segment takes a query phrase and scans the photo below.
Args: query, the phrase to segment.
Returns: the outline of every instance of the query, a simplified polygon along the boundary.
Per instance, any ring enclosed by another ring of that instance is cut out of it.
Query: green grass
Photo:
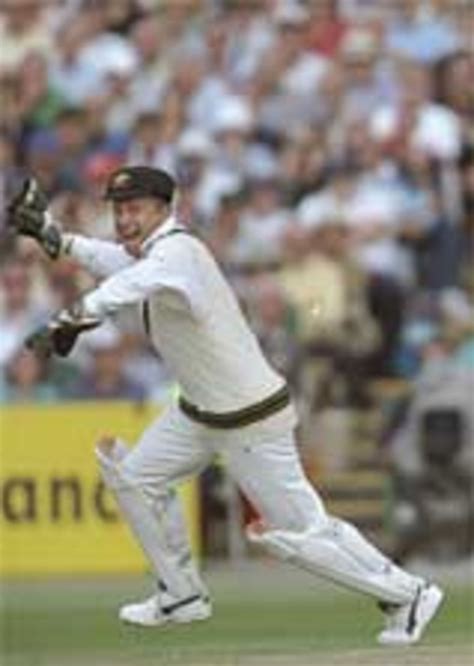
[[[267,571],[215,574],[209,576],[215,605],[215,616],[208,622],[156,630],[145,630],[121,625],[116,619],[116,608],[125,601],[137,599],[146,591],[145,581],[133,579],[9,582],[2,585],[1,636],[0,662],[1,666],[43,666],[77,664],[146,666],[151,665],[237,664],[247,655],[298,655],[370,648],[380,625],[380,615],[372,601],[364,597],[347,593],[275,567]],[[449,588],[443,611],[430,628],[428,639],[432,645],[469,645],[473,639],[474,615],[473,588],[458,584]]]

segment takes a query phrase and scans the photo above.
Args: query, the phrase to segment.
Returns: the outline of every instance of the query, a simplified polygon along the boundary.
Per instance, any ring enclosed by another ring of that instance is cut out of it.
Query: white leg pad
[[[381,600],[396,604],[403,604],[413,600],[421,580],[404,571],[395,565],[366,540],[353,526],[338,519],[330,518],[322,528],[312,528],[303,532],[291,532],[272,530],[256,533],[251,531],[247,534],[251,540],[264,546],[276,557],[290,562],[310,572],[352,589],[371,595]]]
[[[96,453],[104,481],[107,486],[114,494],[123,515],[142,548],[157,576],[162,579],[168,591],[177,599],[184,598],[200,593],[193,584],[192,580],[180,569],[177,556],[167,547],[165,535],[143,490],[124,474],[121,464],[129,450],[120,441],[116,441],[113,447],[96,447]]]
[[[189,580],[194,589],[200,593],[204,598],[209,597],[209,592],[201,577],[192,555],[187,534],[187,530],[180,499],[177,492],[172,488],[158,497],[155,493],[152,498],[148,493],[153,512],[161,527],[167,547],[176,557],[179,568]]]

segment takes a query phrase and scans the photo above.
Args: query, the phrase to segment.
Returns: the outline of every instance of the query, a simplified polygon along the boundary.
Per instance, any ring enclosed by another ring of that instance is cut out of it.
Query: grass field
[[[58,581],[5,582],[2,586],[0,665],[5,666],[182,666],[349,666],[362,664],[366,666],[466,666],[474,663],[474,611],[473,582],[469,576],[447,583],[447,598],[442,611],[433,623],[423,643],[414,648],[393,650],[376,647],[374,638],[380,627],[381,617],[372,601],[364,597],[350,594],[277,564],[263,563],[235,571],[215,569],[207,574],[214,600],[215,614],[210,621],[186,626],[147,630],[123,626],[116,619],[116,609],[122,602],[137,599],[148,591],[148,581],[143,578]]]

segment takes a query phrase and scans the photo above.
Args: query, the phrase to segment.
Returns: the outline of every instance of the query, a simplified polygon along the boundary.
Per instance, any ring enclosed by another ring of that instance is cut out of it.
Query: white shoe
[[[178,600],[175,599],[165,592],[161,592],[154,595],[145,601],[140,603],[126,605],[121,608],[119,612],[119,619],[127,623],[148,627],[154,627],[163,625],[169,623],[186,623],[208,619],[212,613],[212,607],[210,601],[199,595],[195,595],[186,599]]]
[[[432,584],[426,584],[420,586],[413,601],[401,606],[385,606],[384,611],[386,618],[386,627],[378,636],[378,644],[386,646],[406,646],[418,643],[428,623],[433,619],[441,604],[444,594],[440,588]]]

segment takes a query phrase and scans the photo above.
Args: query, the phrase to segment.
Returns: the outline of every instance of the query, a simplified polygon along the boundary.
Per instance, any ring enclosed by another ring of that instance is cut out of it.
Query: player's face
[[[162,222],[168,214],[168,207],[159,200],[151,197],[144,197],[142,198],[136,198],[124,201],[117,201],[113,202],[114,221],[117,240],[133,255],[138,255],[142,243]]]

